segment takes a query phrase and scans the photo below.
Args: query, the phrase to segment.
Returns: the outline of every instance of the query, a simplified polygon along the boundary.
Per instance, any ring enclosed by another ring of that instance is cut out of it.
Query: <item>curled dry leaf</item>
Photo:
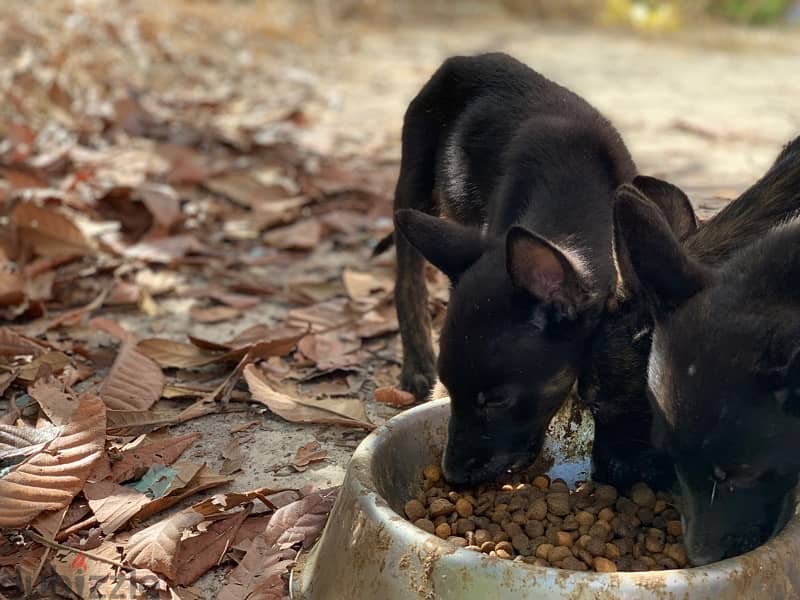
[[[295,468],[301,468],[305,467],[311,463],[321,461],[327,457],[328,453],[326,450],[322,449],[318,441],[313,440],[298,448],[292,463]]]
[[[375,390],[374,394],[374,398],[377,402],[400,408],[410,406],[416,402],[415,397],[410,393],[394,387],[383,387]]]
[[[74,411],[78,404],[77,399],[71,394],[64,391],[64,384],[58,379],[52,377],[48,378],[40,379],[28,388],[28,393],[39,405],[44,413],[54,424],[59,425],[66,424]]]
[[[107,594],[119,583],[115,580],[116,566],[93,557],[99,557],[119,563],[121,555],[116,543],[112,541],[105,541],[99,547],[92,550],[92,556],[59,550],[50,562],[51,566],[69,588],[80,598],[88,598],[92,597],[103,598],[114,597]],[[125,598],[137,598],[126,594]]]
[[[158,365],[138,350],[132,339],[123,344],[107,377],[101,386],[99,392],[108,408],[116,410],[148,410],[159,398],[164,385],[164,376]]]
[[[184,531],[193,527],[203,520],[203,515],[189,508],[156,523],[134,534],[130,539],[126,548],[126,557],[128,562],[134,566],[141,568],[146,568],[172,579],[176,577],[176,566],[175,561],[180,541]]]
[[[348,269],[345,269],[342,276],[345,288],[351,299],[357,301],[363,301],[372,300],[374,292],[389,293],[393,288],[393,281],[388,277],[381,277],[369,272],[359,272]]]
[[[84,494],[104,533],[108,535],[118,530],[140,511],[150,500],[147,496],[127,486],[122,486],[108,479],[95,482],[87,481],[83,489]]]
[[[250,513],[250,507],[246,507],[244,510],[240,510],[231,517],[211,523],[206,530],[197,535],[183,539],[180,543],[177,554],[177,565],[175,581],[178,585],[189,585],[193,583],[207,571],[221,562],[225,555],[243,522]]]
[[[268,524],[264,535],[266,543],[283,550],[300,543],[304,549],[310,548],[316,540],[323,528],[334,505],[339,488],[330,489],[314,492],[277,510]]]
[[[247,552],[244,558],[228,577],[227,583],[218,594],[217,600],[282,600],[286,597],[283,576],[295,561],[282,558],[282,553],[277,549],[267,544],[262,535],[258,536],[249,543]]]
[[[216,323],[230,320],[237,317],[241,314],[239,309],[229,306],[214,306],[210,307],[193,307],[190,310],[190,316],[192,320],[202,323]]]
[[[312,219],[308,219],[288,226],[275,229],[264,235],[264,241],[271,246],[279,249],[304,250],[310,250],[315,248],[319,243],[321,238],[322,228],[318,221]]]
[[[16,205],[11,214],[11,221],[16,227],[18,236],[20,241],[29,245],[41,256],[55,256],[59,255],[80,256],[91,254],[93,249],[78,227],[69,219],[52,208],[40,207],[28,202],[23,202]]]
[[[0,327],[0,355],[8,356],[31,355],[37,355],[43,352],[44,347],[34,340],[18,333],[17,333],[6,327]]]
[[[0,527],[22,527],[45,510],[56,510],[68,504],[82,488],[94,462],[101,456],[104,450],[106,421],[104,404],[98,396],[84,395],[80,400],[77,408],[59,436],[48,444],[46,450],[34,455],[0,479]]]
[[[19,381],[27,384],[31,384],[41,377],[47,377],[51,375],[61,373],[67,366],[71,364],[70,358],[65,354],[61,352],[47,352],[38,356],[31,362],[19,368],[17,372],[17,377]]]
[[[206,466],[201,466],[197,473],[186,486],[175,490],[163,497],[155,499],[145,506],[141,510],[136,516],[136,521],[141,521],[176,504],[182,500],[200,491],[212,488],[230,482],[232,478],[216,473]]]
[[[62,429],[48,423],[38,428],[27,426],[0,425],[0,473],[3,473],[8,466],[18,463],[25,458],[41,451],[54,439],[61,433]]]
[[[119,435],[130,436],[148,433],[157,429],[179,423],[179,411],[163,411],[107,410],[107,430],[110,435]]]
[[[290,422],[331,424],[362,428],[368,430],[374,429],[374,425],[367,418],[364,407],[360,400],[356,398],[321,400],[306,398],[293,398],[274,389],[260,370],[253,365],[247,365],[244,370],[244,375],[254,399],[264,404],[274,413]]]
[[[17,271],[12,271],[6,270],[4,266],[0,266],[0,306],[14,306],[22,303],[26,296],[26,280],[24,276]]]
[[[112,481],[119,483],[141,477],[151,465],[156,464],[167,465],[171,464],[191,445],[200,437],[199,433],[194,432],[175,437],[167,437],[124,451],[120,460],[114,462],[112,466]]]
[[[229,475],[239,470],[240,470],[245,458],[238,440],[233,436],[223,450],[222,453],[224,459],[223,464],[220,470],[222,474]]]

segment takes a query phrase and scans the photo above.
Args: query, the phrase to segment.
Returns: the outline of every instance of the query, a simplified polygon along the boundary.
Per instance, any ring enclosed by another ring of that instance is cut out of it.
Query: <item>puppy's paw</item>
[[[420,370],[404,364],[400,379],[400,388],[413,394],[417,401],[424,401],[428,399],[431,391],[437,378],[434,369],[427,370]]]

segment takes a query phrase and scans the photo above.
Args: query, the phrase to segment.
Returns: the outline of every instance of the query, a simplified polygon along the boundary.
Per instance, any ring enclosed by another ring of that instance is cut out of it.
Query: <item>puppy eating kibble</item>
[[[797,218],[773,229],[714,270],[695,260],[682,247],[660,215],[622,189],[615,206],[617,233],[656,320],[648,369],[648,382],[655,414],[654,443],[673,462],[684,501],[685,544],[693,563],[704,564],[748,551],[777,533],[795,511],[795,489],[800,471],[800,222]]]
[[[530,463],[542,445],[543,431],[574,385],[586,341],[609,302],[613,300],[619,284],[612,245],[612,199],[617,186],[635,178],[635,165],[614,127],[587,102],[505,54],[448,58],[411,103],[404,119],[401,168],[395,196],[398,270],[395,293],[404,355],[400,386],[420,399],[426,398],[438,374],[451,399],[452,411],[443,468],[450,482],[464,483],[490,479],[504,470]],[[441,338],[437,370],[434,365],[423,258],[445,273],[453,284]]]

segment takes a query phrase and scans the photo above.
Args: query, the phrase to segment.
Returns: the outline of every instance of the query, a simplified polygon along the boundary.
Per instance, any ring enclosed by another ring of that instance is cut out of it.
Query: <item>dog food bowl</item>
[[[344,482],[321,539],[310,552],[301,556],[291,576],[290,589],[293,600],[493,600],[612,600],[672,599],[691,600],[779,600],[800,598],[800,518],[797,514],[774,540],[746,554],[699,568],[645,572],[605,573],[581,572],[541,567],[505,560],[456,547],[415,527],[401,516],[404,504],[421,485],[421,472],[425,465],[437,462],[442,452],[449,415],[449,401],[438,399],[398,415],[373,432],[359,445],[350,462]],[[590,416],[568,403],[551,425],[545,450],[555,459],[549,475],[566,479],[569,484],[586,478],[593,427]]]

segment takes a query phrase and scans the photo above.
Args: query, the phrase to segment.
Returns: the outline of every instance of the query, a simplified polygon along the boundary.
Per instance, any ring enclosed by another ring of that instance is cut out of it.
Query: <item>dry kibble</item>
[[[545,475],[540,475],[535,477],[532,481],[532,485],[540,489],[541,490],[545,490],[549,488],[550,482],[549,478]]]
[[[606,558],[597,555],[594,559],[594,567],[597,572],[601,573],[616,572],[617,570],[617,565],[613,561]]]
[[[438,482],[441,478],[442,474],[441,469],[438,465],[432,464],[425,467],[423,474],[424,478],[434,483]]]
[[[412,499],[407,502],[404,507],[404,511],[409,520],[414,521],[424,518],[427,514],[425,507],[418,499]]]
[[[652,508],[656,502],[656,495],[650,487],[643,483],[636,483],[631,490],[631,500],[639,506]]]
[[[683,534],[682,522],[678,520],[666,521],[666,531],[668,535],[678,536]]]
[[[426,518],[421,518],[414,521],[414,525],[423,530],[431,534],[435,534],[435,526],[433,522]]]
[[[447,539],[452,534],[449,524],[443,523],[435,527],[435,534],[439,537],[443,539]]]
[[[599,573],[672,569],[688,567],[689,563],[682,541],[680,499],[663,492],[655,492],[642,482],[632,486],[630,496],[621,496],[613,486],[588,482],[572,492],[565,481],[528,472],[500,476],[496,483],[464,488],[449,486],[437,465],[429,465],[424,471],[419,490],[403,507],[406,516],[419,528],[451,543],[455,547],[476,551],[501,559],[573,570],[593,570]]]
[[[615,515],[614,511],[607,507],[605,507],[598,513],[597,518],[602,521],[610,522],[614,517]]]
[[[550,563],[554,563],[559,562],[563,560],[569,556],[570,558],[572,555],[571,551],[569,548],[561,546],[554,547],[548,552],[547,559]]]
[[[444,515],[448,515],[455,510],[455,506],[448,499],[442,498],[436,498],[429,504],[429,513],[433,518]]]
[[[459,498],[455,503],[455,509],[459,516],[465,518],[472,516],[474,510],[473,506],[469,501],[464,498]]]

